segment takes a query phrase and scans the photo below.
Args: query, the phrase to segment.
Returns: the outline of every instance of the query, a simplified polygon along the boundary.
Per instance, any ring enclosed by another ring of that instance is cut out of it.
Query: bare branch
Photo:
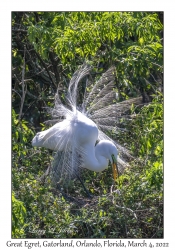
[[[25,75],[25,58],[26,50],[26,46],[24,46],[24,53],[23,62],[22,77],[22,93],[21,104],[19,116],[19,120],[21,120],[22,113],[23,107],[24,102],[26,93],[27,91],[27,84],[26,86],[26,90],[25,87],[24,79]]]
[[[43,60],[42,59],[40,55],[35,51],[36,54],[38,58],[41,62],[46,70],[51,81],[53,89],[54,89],[56,85],[55,84],[52,78],[47,66]],[[54,86],[54,87],[53,88],[53,86]]]

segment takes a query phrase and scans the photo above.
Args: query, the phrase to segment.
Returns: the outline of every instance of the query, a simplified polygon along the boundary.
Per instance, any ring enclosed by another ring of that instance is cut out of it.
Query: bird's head
[[[112,166],[114,180],[116,180],[116,179],[119,175],[119,173],[117,165],[117,161],[118,151],[115,145],[111,141],[107,140],[101,140],[97,145],[98,150],[96,150],[100,153],[99,154],[103,156],[109,160]]]

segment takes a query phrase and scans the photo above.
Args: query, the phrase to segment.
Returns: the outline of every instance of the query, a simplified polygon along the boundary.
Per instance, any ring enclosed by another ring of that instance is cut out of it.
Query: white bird
[[[69,85],[67,99],[67,107],[62,104],[57,93],[55,101],[55,107],[52,111],[52,115],[55,117],[60,118],[64,117],[63,121],[57,123],[47,130],[37,133],[32,142],[33,146],[48,148],[57,152],[52,168],[52,176],[55,182],[57,182],[59,174],[72,176],[77,174],[79,170],[84,168],[98,172],[102,171],[108,167],[110,161],[112,165],[114,180],[118,175],[118,171],[121,171],[122,168],[128,166],[122,158],[123,155],[130,157],[129,152],[122,146],[115,142],[100,130],[112,130],[114,133],[117,129],[116,123],[118,123],[119,119],[123,112],[127,111],[132,103],[140,103],[141,99],[137,98],[117,104],[116,97],[116,93],[114,89],[114,67],[112,67],[106,72],[102,76],[94,85],[90,81],[86,83],[86,90],[84,94],[84,99],[81,107],[77,107],[78,84],[82,78],[89,74],[90,70],[90,65],[85,64],[74,73]],[[117,162],[118,160],[119,170],[117,166]],[[120,153],[120,157],[118,156],[118,152]]]
[[[98,129],[95,123],[77,110],[70,115],[70,110],[66,119],[61,122],[56,124],[47,130],[40,132],[33,138],[32,142],[32,146],[43,147],[56,151],[72,151],[73,148],[77,150],[82,158],[81,166],[90,170],[98,172],[102,171],[108,167],[108,160],[112,163],[114,168],[114,172],[117,171],[115,166],[117,159],[118,152],[114,143],[108,140],[102,140],[95,146],[96,142],[98,139]],[[73,166],[72,171],[78,168]],[[79,162],[76,163],[79,164]]]

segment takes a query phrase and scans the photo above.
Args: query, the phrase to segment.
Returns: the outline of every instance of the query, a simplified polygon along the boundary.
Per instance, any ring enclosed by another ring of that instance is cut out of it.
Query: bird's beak
[[[117,177],[118,178],[119,177],[119,173],[117,165],[117,161],[114,155],[112,155],[112,163],[113,177],[115,181]]]

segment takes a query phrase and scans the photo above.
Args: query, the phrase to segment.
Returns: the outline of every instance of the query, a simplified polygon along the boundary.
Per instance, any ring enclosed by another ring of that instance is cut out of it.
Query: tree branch
[[[40,55],[35,51],[36,54],[38,58],[39,59],[46,70],[51,81],[53,89],[56,87],[55,83],[53,81],[50,73],[48,69],[46,64],[45,63],[42,59]]]
[[[25,58],[26,50],[26,46],[24,46],[24,53],[23,62],[22,77],[22,93],[21,104],[19,116],[19,122],[21,119],[23,107],[24,102],[26,93],[27,91],[27,84],[26,87],[26,91],[25,88],[24,78],[25,76]]]

